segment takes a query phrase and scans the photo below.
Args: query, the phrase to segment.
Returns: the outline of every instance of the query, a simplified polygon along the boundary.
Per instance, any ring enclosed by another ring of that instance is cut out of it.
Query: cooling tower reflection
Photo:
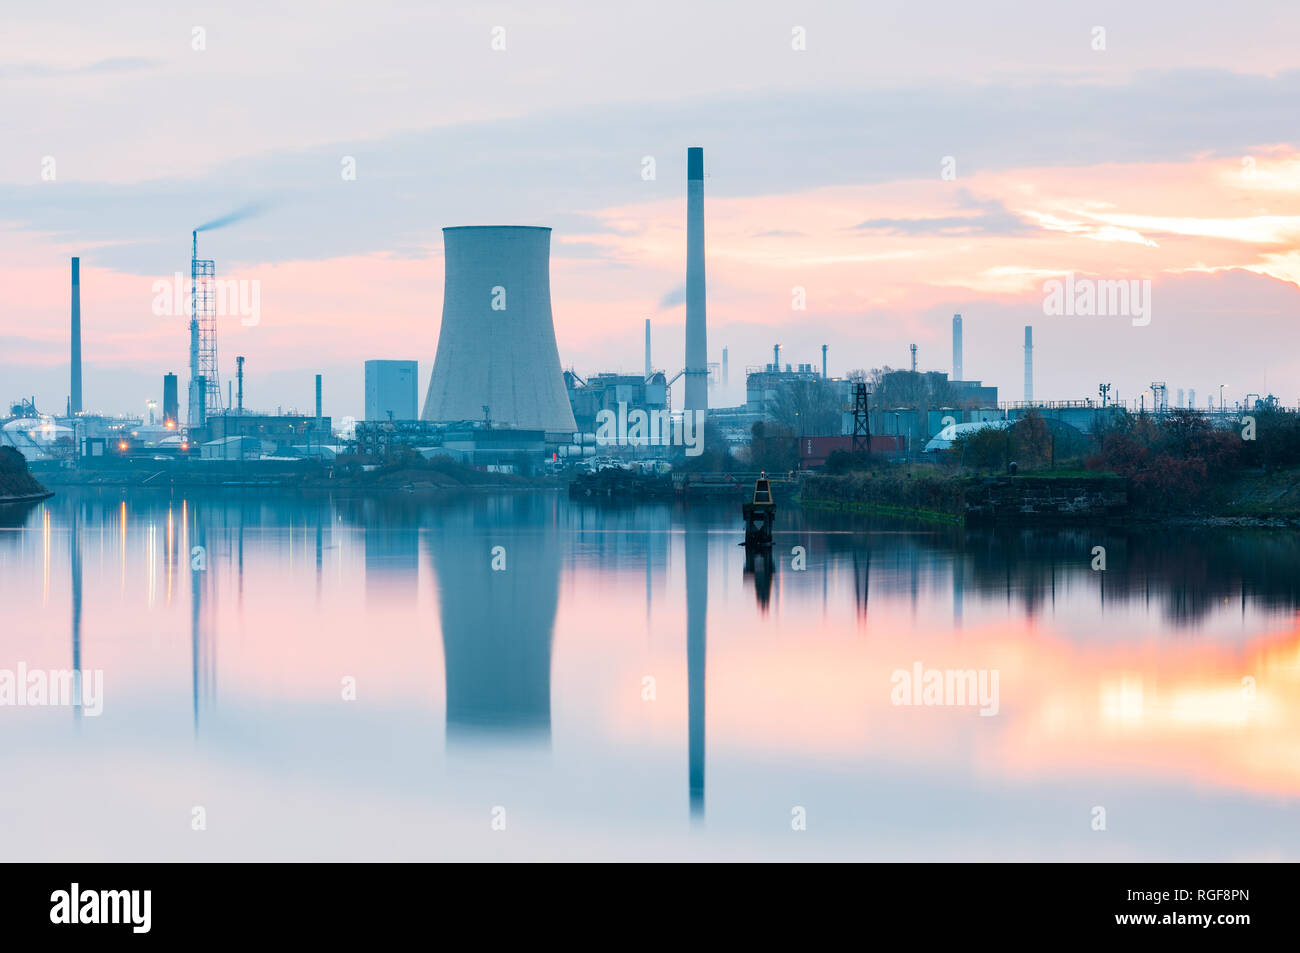
[[[495,736],[525,738],[549,744],[551,725],[551,653],[563,553],[555,529],[555,501],[549,497],[515,495],[465,500],[432,513],[424,535],[437,581],[446,673],[446,718],[448,742]]]

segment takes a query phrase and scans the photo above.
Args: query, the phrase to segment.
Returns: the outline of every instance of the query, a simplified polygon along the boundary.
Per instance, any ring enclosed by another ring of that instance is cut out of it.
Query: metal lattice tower
[[[865,382],[857,382],[854,387],[852,453],[870,453],[871,445],[868,411],[868,398],[869,394]]]
[[[1150,383],[1153,396],[1153,408],[1154,412],[1162,414],[1168,412],[1168,390],[1166,382],[1160,381]]]
[[[191,314],[198,331],[197,375],[206,381],[206,394],[203,398],[206,418],[222,413],[222,406],[219,383],[216,318],[217,314],[215,290],[215,261],[197,259],[197,230],[193,235],[191,274]]]

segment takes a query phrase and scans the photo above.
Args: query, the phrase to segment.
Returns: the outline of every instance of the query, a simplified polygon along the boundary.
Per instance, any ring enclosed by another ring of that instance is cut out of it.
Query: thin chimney
[[[704,173],[703,148],[691,146],[688,150],[688,198],[685,363],[685,397],[684,406],[687,411],[708,410],[707,332],[706,307],[704,208]]]
[[[79,262],[79,257],[71,257],[71,316],[70,389],[69,412],[74,415],[83,411],[82,397],[81,325]]]
[[[1032,335],[1032,326],[1025,326],[1024,353],[1024,400],[1027,404],[1033,402],[1033,367],[1032,354],[1033,350]]]
[[[960,314],[956,314],[953,318],[952,326],[953,346],[952,379],[957,381],[964,380],[963,373],[963,351],[962,328],[962,318]]]

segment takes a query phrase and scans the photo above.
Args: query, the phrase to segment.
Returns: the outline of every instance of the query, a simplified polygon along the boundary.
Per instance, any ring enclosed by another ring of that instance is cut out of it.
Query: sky
[[[665,0],[632,8],[591,3],[260,3],[205,8],[143,2],[123,11],[85,3],[6,9],[0,59],[0,401],[34,396],[42,411],[62,413],[68,394],[68,257],[81,256],[85,408],[136,415],[161,395],[163,373],[187,374],[187,319],[158,312],[156,283],[188,272],[191,229],[241,208],[257,213],[198,238],[220,277],[258,288],[258,319],[218,321],[223,382],[244,355],[248,407],[311,409],[316,372],[324,374],[325,413],[361,416],[366,358],[418,359],[422,399],[435,354],[442,301],[442,227],[471,224],[550,225],[552,300],[561,364],[582,374],[642,368],[644,319],[653,320],[652,363],[672,375],[683,366],[686,147],[705,148],[709,360],[728,347],[731,375],[713,405],[743,401],[743,368],[765,362],[779,342],[783,361],[819,363],[826,343],[830,373],[908,363],[915,342],[921,369],[951,371],[951,315],[964,315],[964,376],[998,386],[1003,400],[1022,398],[1023,326],[1034,326],[1035,398],[1055,400],[1094,398],[1102,381],[1133,402],[1155,381],[1231,402],[1266,392],[1300,405],[1297,325],[1300,219],[1300,6],[1272,3],[1150,2],[948,4]],[[1070,274],[1078,281],[1130,281],[1150,290],[1148,323],[1123,315],[1047,314],[1045,284]]]

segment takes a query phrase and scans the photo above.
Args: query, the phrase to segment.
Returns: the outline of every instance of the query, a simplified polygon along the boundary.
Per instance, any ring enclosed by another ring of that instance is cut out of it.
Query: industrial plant
[[[644,317],[644,364],[640,373],[565,367],[557,342],[550,289],[551,227],[515,225],[473,225],[444,227],[444,297],[430,377],[419,407],[419,353],[364,360],[364,409],[339,426],[324,411],[324,375],[316,374],[313,412],[251,410],[245,388],[257,366],[243,355],[222,358],[217,321],[228,309],[214,259],[199,258],[199,233],[239,223],[247,209],[206,223],[190,232],[186,401],[184,416],[179,403],[181,382],[175,370],[161,369],[161,414],[154,399],[140,417],[115,417],[86,410],[95,400],[82,389],[83,323],[81,258],[71,258],[68,392],[64,414],[46,412],[33,397],[15,399],[0,432],[0,444],[17,448],[35,469],[148,471],[151,479],[181,481],[217,474],[227,483],[256,478],[256,471],[292,472],[293,467],[351,462],[367,468],[441,460],[482,471],[538,475],[574,467],[652,465],[662,472],[683,456],[684,435],[706,435],[729,461],[757,460],[756,443],[784,442],[789,470],[818,470],[838,451],[890,462],[938,459],[980,428],[1006,427],[1031,414],[1051,420],[1053,427],[1086,437],[1129,413],[1169,414],[1168,384],[1156,380],[1136,403],[1110,396],[1111,385],[1073,401],[1035,399],[1033,327],[1024,326],[1022,400],[1001,400],[997,386],[968,376],[964,348],[970,334],[1006,336],[1006,331],[951,317],[952,357],[950,370],[923,369],[915,342],[907,346],[908,366],[891,368],[885,355],[852,355],[840,364],[858,369],[832,374],[828,344],[814,360],[783,360],[781,343],[773,343],[771,362],[746,367],[744,403],[728,406],[717,397],[728,387],[729,347],[720,347],[718,361],[709,361],[703,148],[686,150],[685,341],[661,348],[676,357],[657,367],[651,357],[652,321]],[[1276,397],[1252,395],[1229,411],[1221,398],[1202,411],[1217,427],[1229,426],[1246,409],[1279,407]],[[1195,389],[1178,387],[1175,408],[1195,409]],[[681,380],[682,405],[674,408],[673,391]]]
[[[1283,924],[1271,862],[1300,860],[1300,358],[1300,145],[1293,137],[1300,2],[1198,17],[1197,5],[792,3],[378,4],[7,5],[0,219],[0,649],[0,834],[5,861],[43,865],[11,898],[8,928],[78,940],[230,930],[237,938],[413,932],[432,918],[407,898],[422,863],[977,863],[998,869],[937,868],[948,889],[902,876],[858,919],[916,931],[921,946],[949,923],[962,939],[1086,932],[1237,939]]]

